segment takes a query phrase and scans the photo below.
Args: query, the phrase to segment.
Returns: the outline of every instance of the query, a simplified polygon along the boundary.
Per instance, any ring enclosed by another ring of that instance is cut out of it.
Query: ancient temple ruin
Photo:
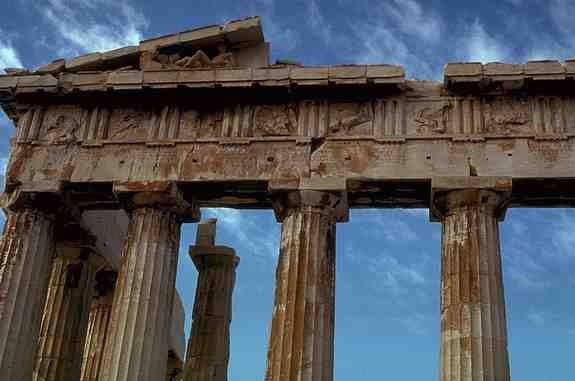
[[[440,381],[509,380],[506,321],[498,227],[509,207],[569,207],[575,205],[575,93],[575,62],[546,61],[512,64],[455,63],[446,65],[443,82],[406,80],[403,67],[388,65],[345,65],[310,67],[291,62],[271,63],[258,17],[148,39],[135,46],[56,61],[32,71],[12,69],[0,77],[0,104],[15,126],[2,203],[7,218],[0,246],[0,380],[154,381],[175,379],[184,370],[188,380],[226,380],[229,309],[237,260],[232,249],[215,246],[209,228],[191,251],[203,285],[207,263],[220,265],[219,301],[198,291],[192,332],[186,363],[182,308],[175,287],[181,224],[200,220],[199,207],[273,208],[282,232],[265,381],[333,381],[336,224],[348,222],[349,208],[429,208],[432,220],[442,223],[441,314]],[[218,309],[218,320],[205,313],[207,308]]]

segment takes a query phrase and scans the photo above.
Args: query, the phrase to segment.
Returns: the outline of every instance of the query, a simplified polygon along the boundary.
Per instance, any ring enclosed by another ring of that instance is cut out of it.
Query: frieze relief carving
[[[445,134],[448,130],[448,124],[450,112],[453,108],[453,104],[446,102],[441,102],[437,104],[427,104],[422,107],[416,109],[413,114],[412,117],[417,126],[416,130],[418,134],[430,135],[437,134]]]
[[[110,120],[109,132],[108,139],[113,140],[135,140],[146,139],[147,135],[147,128],[148,113],[141,109],[119,109],[113,111]]]
[[[183,109],[181,113],[180,128],[180,132],[179,137],[183,139],[195,139],[204,138],[219,137],[221,133],[223,118],[223,110],[209,110]]]
[[[529,102],[527,98],[506,98],[504,99],[498,98],[485,101],[483,113],[485,121],[483,133],[502,134],[504,135],[518,133],[526,133],[530,131],[531,119],[529,108]]]
[[[330,135],[371,135],[373,132],[373,111],[371,105],[367,101],[362,103],[337,103],[331,104],[329,110],[330,114],[329,126],[328,130]]]
[[[79,139],[81,127],[86,122],[84,113],[79,107],[73,106],[58,106],[50,109],[45,116],[43,126],[43,130],[39,137],[40,140],[47,141],[53,144],[67,144],[77,142]]]
[[[297,132],[297,108],[296,104],[288,103],[290,104],[274,105],[268,105],[256,106],[254,114],[254,136],[284,136],[295,135]]]

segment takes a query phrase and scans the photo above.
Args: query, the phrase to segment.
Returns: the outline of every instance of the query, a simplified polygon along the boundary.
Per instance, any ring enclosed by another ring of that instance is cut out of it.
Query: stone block
[[[461,82],[479,82],[483,77],[483,67],[481,63],[449,63],[445,66],[444,73],[444,81]]]
[[[118,90],[131,89],[138,89],[142,87],[143,77],[143,72],[136,70],[128,70],[124,71],[110,72],[108,75],[107,85],[114,88]]]
[[[215,70],[213,69],[203,69],[201,70],[187,70],[179,72],[179,83],[188,86],[192,86],[196,87],[198,86],[205,87],[214,85],[216,79]]]
[[[245,69],[216,69],[215,74],[216,83],[220,84],[225,87],[230,86],[247,86],[251,85],[252,79],[252,68],[247,68]]]
[[[571,59],[566,61],[564,66],[565,68],[566,75],[571,78],[575,77],[575,59]]]
[[[66,63],[64,59],[58,59],[53,61],[53,62],[42,66],[37,69],[36,72],[42,74],[56,74],[61,72],[65,70]]]
[[[274,86],[289,85],[290,67],[272,67],[270,68],[261,68],[253,69],[252,75],[254,81],[258,82],[258,84],[265,86]]]
[[[18,77],[13,76],[9,75],[0,75],[0,89],[4,90],[5,89],[11,89],[16,87],[18,82]]]
[[[525,65],[521,64],[515,64],[493,63],[489,63],[483,66],[484,76],[494,81],[507,81],[520,80],[524,78],[525,69]]]
[[[403,83],[405,79],[405,71],[403,67],[395,65],[367,65],[366,70],[366,75],[369,81],[373,83]]]
[[[552,60],[545,60],[541,61],[532,61],[528,62],[525,66],[525,73],[527,77],[531,77],[535,80],[561,80],[565,79],[565,69],[562,64],[558,61]]]
[[[290,81],[298,85],[311,85],[315,86],[320,85],[327,85],[329,77],[329,67],[292,67],[290,71]]]
[[[179,80],[179,71],[171,70],[161,70],[157,71],[143,71],[143,84],[166,84],[170,83],[177,84]]]
[[[102,54],[98,52],[92,53],[76,57],[70,60],[65,63],[65,69],[68,71],[72,71],[89,70],[98,69],[101,63],[102,59]]]
[[[33,92],[42,90],[43,91],[56,91],[58,84],[58,80],[54,76],[47,74],[43,75],[34,75],[20,76],[18,82],[17,88],[17,92]]]

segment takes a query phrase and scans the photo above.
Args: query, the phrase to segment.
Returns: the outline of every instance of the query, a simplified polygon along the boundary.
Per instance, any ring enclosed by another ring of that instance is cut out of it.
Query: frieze
[[[329,125],[328,129],[329,135],[339,136],[344,135],[352,136],[357,135],[373,135],[373,111],[370,102],[356,103],[347,102],[349,103],[334,103],[330,105],[329,112]]]
[[[45,114],[38,140],[48,142],[51,144],[67,144],[76,142],[80,139],[82,126],[86,123],[86,112],[77,106],[65,105],[50,108]]]
[[[142,109],[117,109],[113,111],[110,119],[108,140],[145,140],[147,137],[147,121],[150,116],[149,113]]]
[[[506,135],[510,134],[529,133],[531,130],[531,118],[529,110],[529,100],[526,98],[501,98],[497,99],[489,99],[484,102],[483,115],[485,121],[482,133]]]
[[[418,134],[428,135],[437,134],[446,134],[448,131],[448,124],[450,112],[452,111],[453,107],[452,103],[442,101],[437,104],[425,105],[415,110],[412,117],[417,126],[416,130]]]
[[[282,136],[297,135],[297,108],[295,104],[284,104],[282,105],[264,105],[255,107],[254,118],[254,136]]]

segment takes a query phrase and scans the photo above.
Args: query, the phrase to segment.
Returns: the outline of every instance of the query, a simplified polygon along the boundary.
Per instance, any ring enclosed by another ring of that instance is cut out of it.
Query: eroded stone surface
[[[278,266],[276,272],[276,286],[272,321],[267,360],[266,381],[291,381],[304,380],[333,381],[335,277],[335,231],[336,215],[334,207],[338,200],[337,196],[331,193],[314,191],[292,192],[282,199],[285,205],[280,216],[282,223],[282,235]]]
[[[437,206],[443,226],[442,241],[441,314],[440,381],[504,381],[510,379],[507,339],[505,304],[502,276],[498,220],[509,195],[492,187],[483,189],[471,188],[440,192],[436,193],[433,201]]]

